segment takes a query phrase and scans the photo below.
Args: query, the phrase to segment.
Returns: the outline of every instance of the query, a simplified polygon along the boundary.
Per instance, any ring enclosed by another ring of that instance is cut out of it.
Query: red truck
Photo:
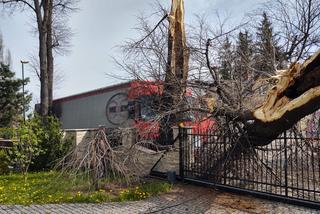
[[[157,112],[159,106],[160,98],[163,93],[163,85],[159,83],[143,81],[132,81],[130,89],[128,95],[128,106],[129,118],[134,120],[133,124],[136,128],[141,139],[155,139],[159,137],[159,118]],[[215,128],[215,123],[213,119],[207,118],[202,114],[195,114],[189,111],[184,118],[184,120],[179,122],[180,123],[176,125],[192,127],[193,134],[200,134],[206,132],[211,129]],[[185,97],[189,105],[196,105],[196,98],[192,96],[192,90],[187,90]]]

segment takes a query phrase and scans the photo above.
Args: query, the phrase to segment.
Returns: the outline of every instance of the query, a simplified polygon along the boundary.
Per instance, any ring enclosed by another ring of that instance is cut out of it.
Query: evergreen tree
[[[253,62],[253,41],[251,35],[246,30],[243,34],[240,30],[240,34],[239,32],[238,37],[236,48],[236,52],[235,75],[244,80],[249,80],[253,75],[253,68],[252,70]]]
[[[265,11],[262,15],[262,20],[257,28],[257,32],[256,34],[257,38],[256,48],[255,67],[259,73],[256,75],[273,75],[276,70],[281,68],[282,63],[283,59],[283,54],[278,44],[278,40],[275,34],[274,35],[272,24]]]
[[[227,35],[225,39],[222,43],[219,53],[219,72],[221,76],[221,78],[226,80],[232,78],[232,74],[233,62],[232,64],[233,59],[233,55],[232,44]]]
[[[0,110],[1,108],[0,115],[0,127],[7,127],[12,125],[18,118],[22,114],[23,106],[28,107],[28,103],[29,103],[31,99],[31,95],[25,92],[24,96],[21,91],[23,84],[26,84],[29,80],[27,79],[23,81],[23,80],[15,78],[15,74],[10,69],[10,65],[5,62],[4,63],[3,56],[0,60]],[[0,53],[3,53],[4,46],[3,45],[2,40],[0,40]]]

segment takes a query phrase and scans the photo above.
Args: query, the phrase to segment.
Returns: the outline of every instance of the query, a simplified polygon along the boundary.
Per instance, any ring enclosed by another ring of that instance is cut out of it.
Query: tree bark
[[[40,106],[40,113],[42,116],[46,116],[48,113],[49,102],[48,97],[48,84],[47,65],[47,51],[45,38],[42,34],[44,33],[39,33],[39,49],[40,69],[40,80],[41,84],[40,95],[40,101],[41,99]]]
[[[47,62],[48,82],[48,113],[51,114],[52,114],[53,97],[53,83],[54,67],[53,48],[53,40],[52,35],[53,37],[52,30],[52,23],[53,21],[52,16],[53,4],[53,0],[48,0],[48,12],[47,31]]]

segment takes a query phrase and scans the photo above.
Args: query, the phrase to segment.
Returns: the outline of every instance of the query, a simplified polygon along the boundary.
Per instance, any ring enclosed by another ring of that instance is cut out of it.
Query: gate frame
[[[221,184],[194,178],[190,178],[185,175],[185,154],[184,145],[189,142],[187,141],[188,133],[188,128],[184,127],[179,127],[179,176],[182,182],[189,182],[195,184],[207,186],[215,188],[222,191],[230,192],[240,194],[245,194],[258,197],[258,198],[265,199],[277,202],[281,202],[294,205],[306,207],[314,209],[320,210],[320,202],[311,201],[311,200],[300,199],[288,196],[287,163],[285,166],[286,170],[285,171],[285,196],[279,195],[273,193],[261,192],[261,191],[245,189],[229,185]],[[284,138],[285,148],[287,145],[286,132],[285,131]],[[287,148],[285,151],[285,156],[287,156]]]

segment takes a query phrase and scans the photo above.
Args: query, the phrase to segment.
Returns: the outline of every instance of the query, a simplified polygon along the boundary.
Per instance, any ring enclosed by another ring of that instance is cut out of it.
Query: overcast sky
[[[71,41],[72,47],[69,55],[56,57],[57,68],[64,76],[64,80],[57,91],[55,91],[55,98],[61,97],[110,85],[115,83],[120,80],[111,79],[105,74],[109,71],[119,75],[120,71],[114,65],[110,56],[116,56],[116,50],[115,46],[120,44],[127,39],[137,37],[134,28],[137,24],[136,16],[142,13],[152,14],[152,0],[81,0],[79,6],[80,10],[71,16],[69,25],[72,27],[74,34]],[[31,32],[32,19],[30,19],[30,14],[23,13],[19,13],[9,16],[0,10],[0,30],[3,36],[5,47],[11,50],[13,65],[13,69],[19,78],[21,75],[21,68],[20,59],[29,60],[30,56],[37,54],[37,39]],[[251,11],[261,0],[185,0],[186,17],[186,21],[190,22],[194,14],[212,14],[216,11],[233,15],[235,20],[240,20],[246,12]],[[27,87],[34,95],[34,102],[39,101],[39,83],[32,72],[30,67],[26,65],[25,75],[31,77],[31,82]],[[161,0],[168,4],[171,0]]]

